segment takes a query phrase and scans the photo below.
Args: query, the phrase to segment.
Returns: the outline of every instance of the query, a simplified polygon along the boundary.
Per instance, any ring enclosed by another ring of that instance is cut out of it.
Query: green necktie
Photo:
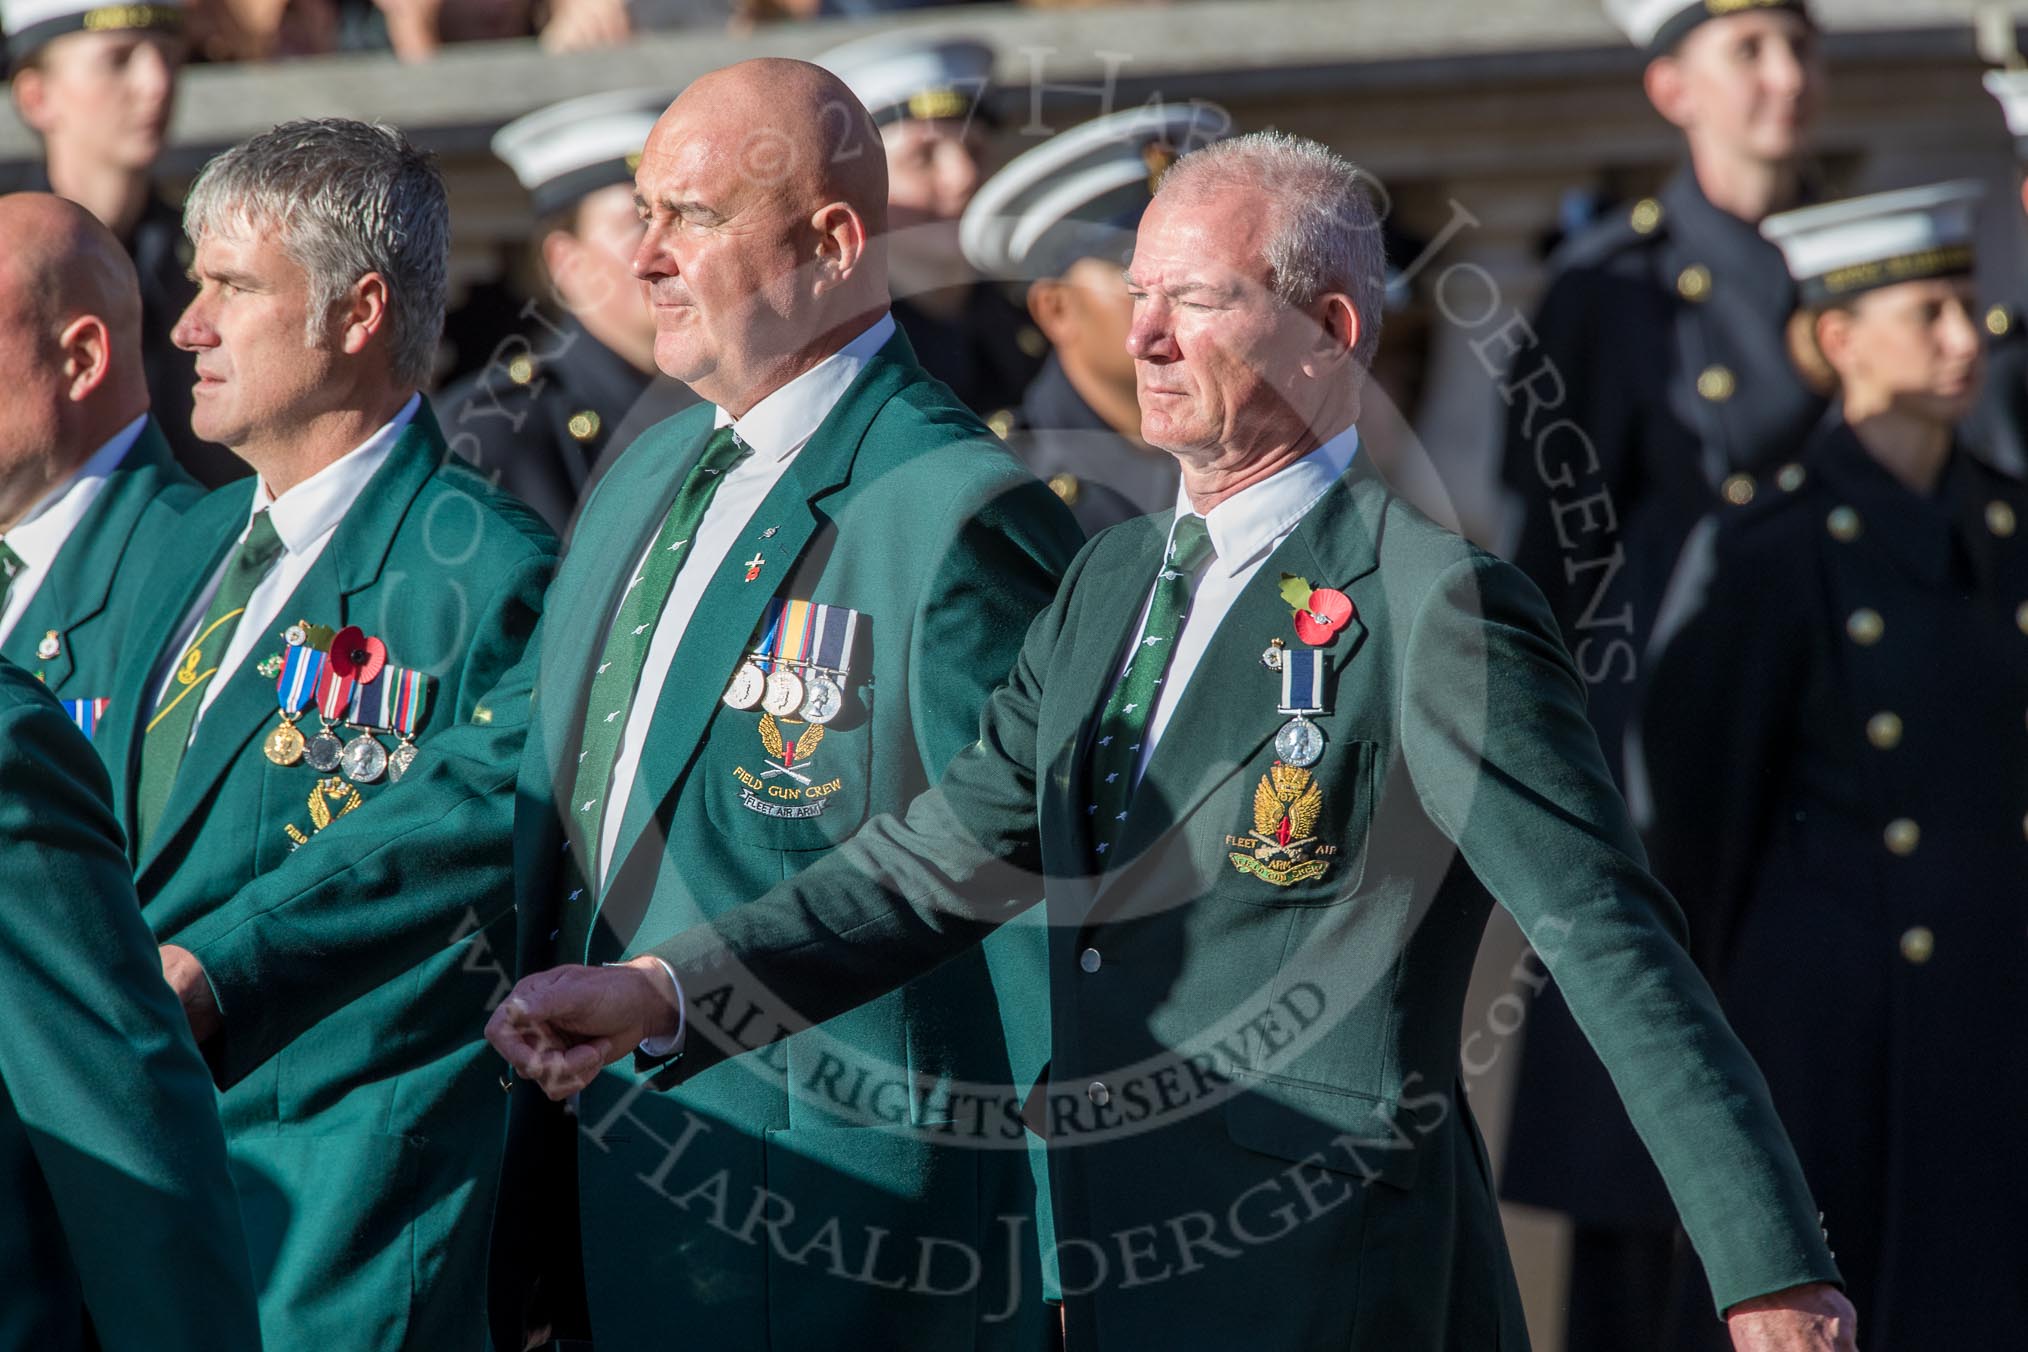
[[[173,683],[147,725],[142,748],[135,838],[144,850],[163,815],[206,688],[231,640],[247,601],[284,547],[265,508],[254,516],[245,537],[227,567],[196,634],[178,662]]]
[[[1096,866],[1102,867],[1125,822],[1135,783],[1135,770],[1157,692],[1171,661],[1174,644],[1189,610],[1195,574],[1214,553],[1203,517],[1186,514],[1177,518],[1165,563],[1156,580],[1152,600],[1131,659],[1108,698],[1090,754],[1090,793],[1087,810]]]
[[[0,540],[0,610],[4,610],[8,594],[15,577],[26,567],[25,562],[4,540]]]
[[[622,599],[603,648],[588,698],[570,809],[586,874],[594,878],[608,791],[628,714],[658,622],[695,534],[726,473],[751,452],[728,425],[715,431],[674,499],[664,523]]]

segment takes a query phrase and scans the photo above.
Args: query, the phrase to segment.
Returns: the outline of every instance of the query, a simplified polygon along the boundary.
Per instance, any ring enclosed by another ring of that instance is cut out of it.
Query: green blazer
[[[195,481],[177,465],[158,424],[151,418],[70,535],[53,566],[0,651],[0,655],[40,677],[59,699],[110,698],[121,657],[133,652],[128,639],[139,617],[137,601],[162,562],[180,548],[177,519],[204,494]],[[44,657],[53,638],[54,655]]]
[[[219,1100],[260,1287],[263,1334],[276,1347],[480,1348],[485,1232],[496,1170],[501,1098],[481,1035],[499,977],[485,960],[487,928],[447,921],[436,954],[379,977],[254,1076],[236,1083]],[[267,761],[260,744],[278,721],[274,680],[256,667],[284,647],[278,631],[297,620],[334,627],[355,624],[384,641],[389,663],[421,668],[435,679],[418,742],[422,764],[442,732],[465,718],[528,642],[553,565],[554,539],[534,515],[449,457],[428,406],[420,409],[276,619],[274,640],[256,646],[240,669],[213,677],[225,682],[186,753],[154,840],[132,860],[144,913],[160,942],[179,943],[208,924],[240,888],[278,865],[325,823],[390,790],[386,779],[364,786]],[[248,484],[217,490],[184,517],[185,547],[148,598],[133,643],[154,659],[129,662],[99,744],[120,766],[118,804],[123,823],[133,821],[145,711],[187,614],[246,524]],[[411,885],[462,892],[456,879],[418,878]],[[351,922],[370,930],[376,917],[367,909]],[[491,938],[505,948],[505,924],[497,921]],[[327,954],[324,965],[334,981],[341,961]]]
[[[1028,637],[1010,682],[993,696],[980,736],[902,818],[876,817],[853,841],[764,897],[656,947],[689,993],[689,1045],[661,1082],[709,1076],[728,1049],[760,1040],[777,1018],[829,1016],[945,960],[1003,919],[1010,898],[1047,890],[1054,1054],[1045,1104],[1063,1279],[1073,1347],[1456,1349],[1527,1346],[1486,1156],[1460,1082],[1462,1002],[1491,903],[1507,907],[1546,961],[1618,1084],[1671,1189],[1721,1304],[1836,1275],[1809,1194],[1762,1082],[1684,950],[1681,913],[1652,878],[1584,717],[1582,688],[1533,585],[1394,499],[1362,457],[1260,568],[1214,636],[1151,759],[1106,872],[1090,877],[1082,800],[1088,736],[1160,563],[1170,516],[1132,521],[1096,537]],[[1304,650],[1278,586],[1284,572],[1343,590],[1358,613],[1328,647],[1327,749],[1307,772],[1276,763],[1280,680],[1260,662],[1270,639]]]
[[[106,771],[48,693],[27,672],[0,658],[0,1022],[0,1171],[7,1215],[0,1227],[0,1350],[251,1350],[260,1347],[247,1253],[210,1086],[179,1006],[162,981],[156,946],[139,914],[113,814]]]
[[[900,336],[873,358],[761,506],[692,617],[659,704],[622,826],[607,894],[572,897],[562,821],[589,677],[617,601],[711,429],[708,407],[659,425],[621,456],[582,510],[534,652],[487,701],[488,722],[459,728],[442,754],[378,805],[343,821],[233,904],[240,922],[196,937],[227,1018],[226,1075],[259,1075],[315,1008],[344,1003],[367,968],[392,973],[441,948],[466,905],[518,906],[517,972],[633,953],[820,860],[871,814],[901,808],[977,731],[979,714],[1077,546],[1071,518],[917,362]],[[632,1074],[616,1072],[583,1096],[576,1121],[604,1125],[594,1139],[527,1085],[515,1092],[494,1253],[495,1340],[517,1338],[537,1275],[570,1285],[580,1210],[583,1272],[600,1347],[660,1346],[678,1332],[718,1351],[827,1345],[845,1328],[869,1345],[932,1349],[1033,1345],[1040,1336],[1037,1170],[1015,1112],[1046,1056],[1042,933],[1031,925],[775,1053],[728,1065],[672,1096],[642,1095]],[[773,596],[847,606],[863,615],[846,709],[807,758],[813,784],[836,786],[820,816],[776,817],[745,808],[739,791],[767,765],[759,710],[733,711],[719,699]],[[797,1261],[737,1233],[739,1218],[764,1190],[809,1219],[780,1243],[800,1251],[835,1217],[859,1267],[875,1230],[888,1234],[879,1280],[934,1257],[933,1287],[966,1287],[956,1295],[916,1295],[836,1275],[820,1247]],[[667,1195],[722,1178],[732,1219],[682,1209],[638,1182],[693,1120],[693,1150],[662,1175]],[[488,899],[476,885],[508,856],[513,886]],[[978,1282],[944,1266],[962,1248],[984,1255]],[[355,910],[390,922],[361,949]],[[454,879],[454,897],[412,885],[419,876]]]

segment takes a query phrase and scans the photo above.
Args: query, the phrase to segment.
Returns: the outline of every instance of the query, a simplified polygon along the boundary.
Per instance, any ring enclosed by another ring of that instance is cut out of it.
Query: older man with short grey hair
[[[261,966],[233,895],[430,756],[440,731],[468,720],[532,634],[555,544],[534,516],[454,461],[418,388],[443,325],[448,233],[444,187],[429,159],[390,128],[335,119],[285,124],[228,151],[203,170],[186,204],[199,292],[175,328],[176,342],[195,356],[195,430],[243,458],[257,474],[195,503],[161,558],[97,743],[112,769],[144,916],[215,1072],[229,1047],[220,1016],[282,1018],[287,997],[247,990],[221,1012],[192,949]],[[450,946],[320,1020],[261,1076],[228,1089],[219,1103],[258,1283],[263,1340],[272,1348],[482,1349],[485,1239],[498,1158],[500,1104],[479,1036],[496,979],[484,958],[506,938],[475,924],[443,938]],[[343,980],[345,959],[332,955],[327,975]]]
[[[979,736],[901,818],[877,817],[826,861],[613,970],[563,969],[524,980],[495,1013],[488,1035],[519,1072],[566,1096],[632,1049],[672,1088],[748,1045],[755,1031],[829,1017],[964,949],[1041,891],[1053,926],[1052,1065],[1029,1119],[1050,1134],[1060,1273],[1072,1351],[1126,1346],[1466,1350],[1527,1346],[1486,1157],[1461,1086],[1461,1002],[1492,901],[1514,913],[1585,1021],[1672,1188],[1740,1348],[1850,1349],[1851,1321],[1809,1194],[1761,1079],[1683,948],[1681,913],[1652,878],[1584,717],[1582,691],[1539,595],[1519,574],[1400,504],[1358,451],[1358,385],[1380,306],[1374,212],[1358,200],[1352,167],[1319,145],[1256,134],[1181,160],[1142,219],[1128,278],[1144,435],[1180,460],[1177,510],[1105,531],[1082,554],[989,707]]]

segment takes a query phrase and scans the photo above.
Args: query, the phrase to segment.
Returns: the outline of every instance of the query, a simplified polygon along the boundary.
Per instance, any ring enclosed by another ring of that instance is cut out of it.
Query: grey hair
[[[1274,295],[1286,305],[1305,308],[1326,293],[1338,292],[1350,296],[1361,328],[1352,355],[1361,370],[1370,368],[1379,341],[1386,293],[1386,269],[1381,218],[1362,169],[1319,142],[1271,130],[1248,133],[1208,145],[1182,156],[1162,179],[1158,196],[1194,196],[1235,189],[1253,194],[1274,217],[1264,252]]]
[[[305,340],[313,343],[346,290],[369,273],[378,273],[388,285],[389,360],[394,375],[418,386],[429,377],[443,326],[448,290],[449,214],[445,186],[432,159],[391,126],[333,118],[287,122],[229,149],[206,164],[186,197],[183,228],[194,244],[207,232],[242,237],[265,231],[276,231],[280,245],[307,272],[312,299]]]

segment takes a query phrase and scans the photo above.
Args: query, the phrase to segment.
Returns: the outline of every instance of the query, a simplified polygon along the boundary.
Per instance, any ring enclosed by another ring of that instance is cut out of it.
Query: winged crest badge
[[[1260,780],[1253,796],[1253,834],[1226,837],[1230,862],[1239,871],[1282,888],[1321,877],[1328,871],[1338,847],[1318,842],[1316,831],[1324,806],[1322,789],[1309,771],[1277,760]]]

